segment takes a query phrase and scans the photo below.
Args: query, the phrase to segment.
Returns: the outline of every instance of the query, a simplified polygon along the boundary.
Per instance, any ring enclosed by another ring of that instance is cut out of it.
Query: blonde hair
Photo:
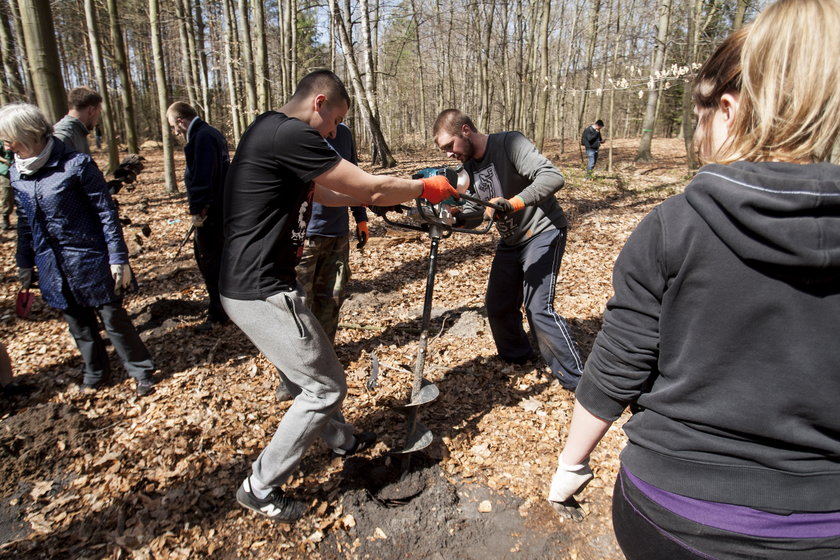
[[[818,162],[829,159],[840,129],[840,66],[835,58],[840,51],[840,4],[837,0],[780,0],[764,10],[751,25],[744,42],[741,59],[741,83],[739,105],[730,132],[730,140],[721,149],[716,158],[720,162],[726,163],[737,160]]]
[[[52,126],[38,107],[34,105],[23,103],[11,103],[0,108],[0,139],[11,142],[20,142],[27,150],[31,151],[42,142],[45,138],[53,133]]]

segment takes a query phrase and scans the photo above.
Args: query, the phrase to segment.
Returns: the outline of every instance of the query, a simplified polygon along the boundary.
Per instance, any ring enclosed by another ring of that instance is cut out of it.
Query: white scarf
[[[47,162],[51,154],[54,143],[54,137],[50,136],[46,145],[42,152],[38,155],[27,158],[22,158],[16,157],[14,163],[20,174],[30,176],[38,172]]]

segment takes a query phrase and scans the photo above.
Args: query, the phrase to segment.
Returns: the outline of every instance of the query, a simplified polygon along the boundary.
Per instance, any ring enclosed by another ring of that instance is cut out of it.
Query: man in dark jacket
[[[194,108],[183,102],[175,102],[167,109],[167,119],[174,135],[186,137],[184,149],[186,164],[184,179],[187,190],[192,225],[195,226],[194,251],[198,267],[204,279],[210,300],[207,320],[195,329],[199,331],[210,330],[214,324],[222,324],[228,321],[227,315],[222,307],[219,294],[219,277],[223,236],[223,214],[222,209],[224,184],[230,160],[227,142],[220,132],[199,118]]]
[[[582,133],[581,144],[585,148],[587,157],[587,169],[586,178],[591,179],[593,174],[593,170],[597,162],[599,148],[603,141],[600,131],[604,125],[603,121],[599,119],[593,124],[587,127]]]

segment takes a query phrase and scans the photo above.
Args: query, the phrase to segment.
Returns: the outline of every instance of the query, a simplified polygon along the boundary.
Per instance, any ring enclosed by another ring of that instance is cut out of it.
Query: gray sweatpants
[[[282,486],[292,474],[310,445],[320,436],[330,448],[346,447],[353,439],[353,426],[344,422],[339,410],[347,392],[345,373],[326,334],[306,305],[302,291],[279,292],[265,300],[234,300],[222,296],[222,305],[229,317],[251,340],[255,345],[280,371],[284,383],[294,397],[293,403],[283,417],[271,441],[253,463],[252,483],[259,492]]]

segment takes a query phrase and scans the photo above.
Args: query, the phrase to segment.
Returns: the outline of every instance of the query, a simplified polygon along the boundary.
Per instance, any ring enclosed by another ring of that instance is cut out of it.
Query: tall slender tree
[[[342,9],[336,9],[336,13],[340,13],[338,25],[340,44],[343,51],[347,69],[350,74],[352,87],[354,91],[356,100],[360,107],[367,128],[371,135],[373,160],[384,168],[394,167],[396,163],[376,117],[368,100],[368,96],[355,57],[354,49],[347,30],[353,25],[348,8],[339,6]],[[329,0],[336,4],[338,0]]]
[[[84,0],[85,16],[98,90],[102,98],[102,109],[101,113],[108,147],[109,158],[108,173],[115,171],[119,163],[118,148],[115,136],[114,122],[103,60],[95,5],[93,0]]]
[[[60,65],[55,62],[60,60],[57,46],[52,14],[49,0],[20,0],[19,4],[21,21],[29,66],[32,70],[33,87],[37,104],[51,122],[56,122],[67,112],[67,102]]]
[[[160,129],[162,137],[164,164],[164,179],[166,191],[170,193],[178,192],[174,164],[173,143],[169,128],[166,112],[168,107],[167,92],[167,84],[160,27],[159,0],[148,0],[148,14],[151,31],[151,42],[154,61],[155,79],[157,90],[158,107],[160,119]]]
[[[248,3],[247,0],[238,0],[239,22],[240,53],[244,70],[244,85],[246,94],[248,123],[256,116],[257,112],[256,80],[254,66],[253,48],[251,37],[251,19],[249,15]]]
[[[109,17],[113,60],[116,67],[120,83],[119,93],[121,98],[121,107],[127,148],[130,153],[137,153],[139,148],[135,118],[132,85],[127,59],[126,52],[117,4],[117,0],[107,0],[107,6]]]
[[[16,60],[15,46],[13,40],[10,22],[13,16],[8,12],[8,7],[4,2],[0,6],[0,55],[4,72],[2,82],[0,82],[0,103],[5,104],[12,100],[16,100],[21,99],[24,95],[24,90],[23,85]]]
[[[551,0],[543,0],[542,14],[540,32],[540,45],[539,49],[540,53],[540,78],[536,116],[535,143],[538,149],[542,151],[545,139],[546,121],[547,110],[549,91],[550,86],[549,81],[549,57],[548,44],[550,12]]]
[[[648,96],[644,118],[642,124],[642,135],[638,151],[635,157],[636,161],[648,161],[652,159],[651,148],[655,125],[656,112],[659,95],[659,87],[658,78],[661,74],[665,63],[665,53],[667,45],[668,29],[672,0],[659,0],[659,4],[657,9],[658,21],[653,57],[653,62],[650,73]]]

